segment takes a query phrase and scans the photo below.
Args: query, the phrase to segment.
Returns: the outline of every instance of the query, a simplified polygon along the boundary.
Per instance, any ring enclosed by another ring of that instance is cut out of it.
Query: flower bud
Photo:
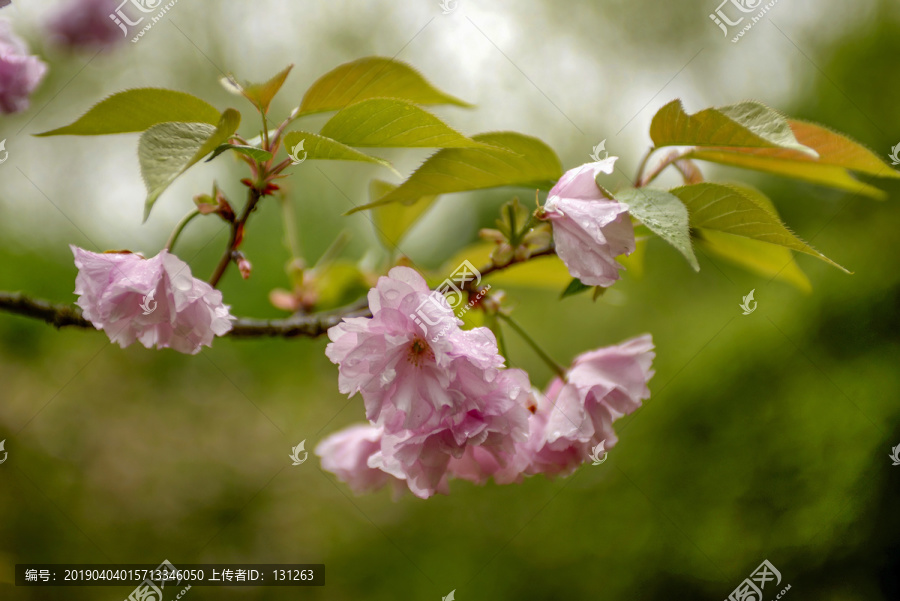
[[[232,256],[237,265],[243,279],[247,279],[251,276],[252,265],[241,251],[235,251]]]
[[[491,258],[494,264],[494,265],[502,267],[510,263],[513,258],[514,252],[511,246],[506,243],[500,243],[491,254]]]

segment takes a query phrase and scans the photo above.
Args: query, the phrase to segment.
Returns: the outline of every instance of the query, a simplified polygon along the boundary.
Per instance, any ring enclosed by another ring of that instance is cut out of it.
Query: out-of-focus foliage
[[[890,466],[889,449],[900,442],[899,277],[893,259],[899,253],[900,185],[876,183],[889,193],[885,202],[762,174],[754,180],[798,235],[852,272],[852,277],[804,255],[796,259],[812,283],[812,293],[731,267],[698,245],[699,274],[660,240],[648,241],[639,279],[633,269],[595,304],[586,293],[558,301],[565,276],[545,291],[502,285],[519,305],[518,320],[561,361],[578,351],[652,331],[658,349],[652,399],[619,427],[620,441],[605,463],[553,483],[537,477],[517,486],[453,484],[451,496],[393,501],[388,492],[357,498],[319,469],[315,458],[292,468],[286,455],[303,439],[309,449],[328,432],[363,418],[360,399],[345,400],[336,390],[336,369],[323,355],[325,340],[222,340],[196,357],[110,345],[104,334],[51,328],[32,321],[0,314],[0,433],[10,457],[0,468],[0,597],[7,599],[121,599],[129,588],[73,588],[31,592],[9,586],[15,562],[324,562],[328,586],[300,591],[305,598],[336,600],[438,599],[454,588],[458,599],[723,599],[764,559],[769,559],[793,587],[786,598],[872,601],[898,598],[900,467]],[[895,76],[900,49],[900,21],[886,0],[849,25],[781,3],[767,20],[806,19],[829,34],[795,41],[815,66],[799,55],[788,90],[772,90],[764,67],[747,75],[756,96],[804,120],[830,124],[883,155],[900,140],[900,81]],[[644,38],[693,55],[689,40],[709,35],[702,59],[721,69],[767,42],[793,57],[797,50],[772,26],[760,23],[736,47],[720,39],[706,16],[716,3],[649,4],[572,2],[577,19],[545,1],[544,51],[563,55],[566,36],[615,19],[647,29],[598,48],[594,59],[658,79],[648,97],[676,73],[647,60]],[[88,227],[76,216],[70,224],[54,208],[66,186],[33,188],[14,168],[36,177],[40,155],[16,164],[15,145],[7,143],[13,158],[0,168],[3,221],[14,221],[10,206],[40,206],[40,217],[21,220],[32,246],[0,239],[0,287],[71,301],[75,269],[53,222],[64,222],[66,241],[83,242]],[[367,179],[354,165],[306,172],[285,190],[296,205],[301,250],[312,264],[344,226],[337,216],[366,202],[367,181],[384,173],[374,165]],[[266,291],[288,285],[278,203],[263,204],[244,247],[255,267],[247,283],[231,272],[221,287],[240,315],[275,316]],[[456,237],[441,210],[488,228],[508,194],[485,192],[473,209],[468,199],[439,199],[401,241],[401,249],[424,237],[448,251],[475,241]],[[324,51],[341,55],[323,66],[312,52],[279,60],[296,65],[292,78],[366,54],[397,52],[413,33],[371,41],[350,14],[347,27]],[[212,271],[226,234],[210,225],[180,240],[181,255],[199,276]],[[542,125],[515,107],[553,107],[524,77],[508,91],[511,106],[479,108],[510,113],[509,128],[541,135]],[[198,78],[218,87],[208,62],[180,62],[178,53],[196,50],[186,43],[151,60],[171,67],[171,82],[145,82],[185,90]],[[240,23],[227,30],[191,26],[173,9],[170,18],[222,68]],[[294,589],[193,588],[186,599],[296,599]],[[618,130],[646,100],[594,111],[589,133]],[[572,130],[551,143],[567,167],[584,160],[595,141]],[[45,146],[43,152],[100,152],[115,172],[135,156],[94,140],[81,145]],[[542,385],[551,375],[526,348],[508,336],[509,358]],[[34,106],[41,108],[84,64],[60,59]],[[359,258],[375,238],[365,214],[348,220],[355,235],[342,256]],[[96,100],[96,91],[76,81],[60,98],[70,118]],[[462,71],[474,90],[489,85],[490,75],[473,64],[448,64],[446,77]],[[98,56],[82,77],[101,82],[124,58]],[[738,103],[727,87],[712,98],[692,98],[689,107]],[[399,13],[391,4],[360,8],[387,26]],[[528,55],[511,57],[532,80],[544,81]],[[449,257],[410,251],[417,264],[433,268]],[[737,304],[753,288],[759,307],[745,317]],[[90,183],[97,197],[109,191],[102,165]],[[160,23],[130,53],[175,27]],[[95,242],[113,248],[130,244],[112,234]],[[573,91],[592,74],[564,74]],[[426,47],[414,45],[402,58],[412,61]],[[167,195],[199,192],[176,183]],[[41,115],[25,132],[53,124]],[[446,75],[423,69],[443,88]],[[245,44],[240,52],[264,52],[258,44]],[[140,205],[142,186],[126,190]],[[546,92],[566,109],[564,93]],[[203,11],[231,10],[206,1]],[[47,176],[66,182],[63,168]],[[571,106],[593,103],[579,94]],[[677,95],[666,91],[653,108]]]

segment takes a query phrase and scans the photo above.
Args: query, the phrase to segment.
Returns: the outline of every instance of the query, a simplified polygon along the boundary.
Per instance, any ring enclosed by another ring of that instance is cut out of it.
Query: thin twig
[[[534,259],[547,256],[552,256],[556,254],[555,248],[553,245],[532,253],[525,259],[517,259],[513,258],[510,262],[502,265],[498,265],[492,264],[479,269],[482,278],[496,272],[504,270],[518,264],[521,264]],[[467,280],[461,289],[471,292],[475,290],[476,286],[475,284],[476,280]]]
[[[648,185],[653,181],[668,167],[683,157],[685,153],[678,151],[671,151],[665,158],[652,172],[645,177],[641,179],[636,187],[640,188]]]
[[[209,281],[210,285],[215,288],[232,260],[232,253],[237,248],[239,241],[238,237],[243,235],[242,231],[251,213],[255,208],[261,197],[260,192],[255,187],[249,189],[248,196],[248,201],[240,218],[232,224],[229,242],[214,272]]]

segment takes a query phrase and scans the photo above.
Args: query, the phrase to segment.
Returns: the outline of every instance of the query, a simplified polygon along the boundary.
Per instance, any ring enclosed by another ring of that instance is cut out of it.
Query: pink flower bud
[[[609,287],[619,278],[619,270],[623,268],[614,258],[619,255],[632,253],[635,249],[634,232],[626,206],[606,197],[596,183],[595,178],[599,173],[611,173],[616,156],[602,161],[583,165],[567,172],[551,190],[540,216],[552,223],[556,251],[572,275],[587,285]]]
[[[245,280],[249,278],[251,274],[252,266],[250,262],[241,254],[237,260],[237,264],[242,277]]]

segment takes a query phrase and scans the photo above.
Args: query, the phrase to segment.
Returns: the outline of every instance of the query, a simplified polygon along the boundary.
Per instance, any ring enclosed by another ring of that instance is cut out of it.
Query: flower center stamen
[[[434,360],[434,353],[424,339],[420,337],[416,337],[410,344],[407,358],[408,362],[417,367],[421,366],[423,360]]]

